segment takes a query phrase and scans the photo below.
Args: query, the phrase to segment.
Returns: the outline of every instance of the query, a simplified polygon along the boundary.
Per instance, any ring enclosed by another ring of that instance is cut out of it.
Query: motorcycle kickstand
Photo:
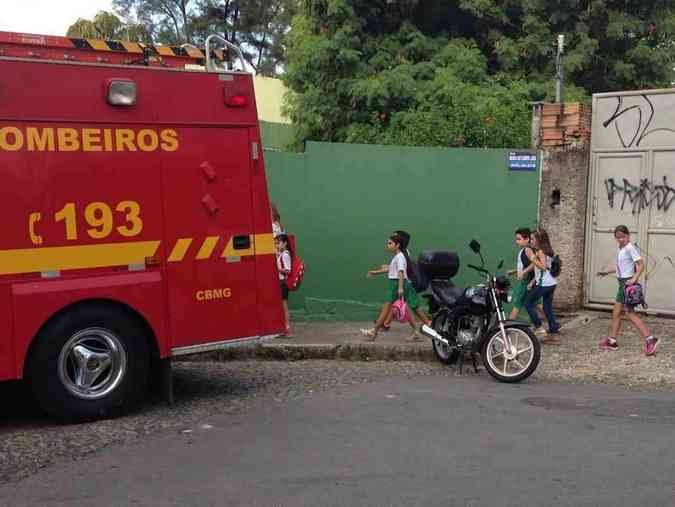
[[[476,355],[473,351],[471,354],[472,362],[474,370],[475,373],[479,373],[478,367],[477,366],[476,357],[475,357]]]
[[[459,365],[459,373],[461,376],[463,371],[464,357],[464,351],[462,350],[460,350]]]

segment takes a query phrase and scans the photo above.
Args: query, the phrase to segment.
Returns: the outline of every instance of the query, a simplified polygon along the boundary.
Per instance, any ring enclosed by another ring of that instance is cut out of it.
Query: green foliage
[[[150,35],[142,25],[130,23],[125,23],[118,17],[112,13],[100,10],[92,20],[80,18],[67,29],[67,36],[71,37],[142,42],[150,42]]]
[[[240,47],[244,57],[257,74],[266,75],[276,75],[283,67],[286,51],[286,39],[291,21],[297,10],[297,0],[113,0],[113,5],[118,12],[127,19],[133,19],[146,28],[156,42],[172,44],[203,44],[208,35],[217,34]]]
[[[565,100],[588,101],[591,93],[614,90],[669,86],[673,80],[674,48],[670,34],[675,32],[675,0],[642,0],[636,3],[619,0],[303,0],[289,36],[289,56],[283,78],[290,89],[285,108],[297,127],[298,139],[413,145],[507,147],[526,147],[530,140],[530,101],[554,99],[555,40],[559,33],[566,34],[566,49],[563,64],[566,77]]]

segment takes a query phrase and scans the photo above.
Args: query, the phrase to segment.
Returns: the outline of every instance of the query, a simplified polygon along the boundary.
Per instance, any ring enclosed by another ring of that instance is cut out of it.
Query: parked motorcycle
[[[431,293],[425,296],[428,300],[432,318],[431,326],[422,326],[422,333],[431,339],[435,355],[442,363],[451,364],[460,360],[460,372],[466,353],[470,355],[477,372],[475,354],[479,353],[486,369],[494,378],[502,382],[513,383],[526,379],[535,371],[540,361],[541,346],[527,322],[506,319],[503,306],[508,301],[510,282],[506,276],[493,274],[486,269],[480,245],[476,240],[472,240],[469,246],[481,259],[481,266],[467,265],[472,269],[485,276],[485,282],[465,289],[454,286],[452,280],[459,268],[459,260],[455,252],[441,251],[423,252],[419,258],[417,267],[420,277],[428,279]],[[496,269],[501,269],[503,263]]]

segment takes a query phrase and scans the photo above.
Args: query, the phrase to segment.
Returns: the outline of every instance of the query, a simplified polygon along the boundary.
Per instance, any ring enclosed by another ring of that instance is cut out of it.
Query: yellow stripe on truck
[[[211,237],[207,237],[202,244],[202,245],[197,254],[196,259],[198,260],[202,260],[210,258],[216,246],[220,239],[220,236],[215,236]]]
[[[189,56],[193,58],[204,58],[204,54],[202,50],[189,46],[185,46],[185,50],[188,55]]]
[[[87,39],[87,41],[93,49],[101,51],[111,51],[110,47],[108,45],[105,41],[96,39]]]
[[[221,258],[232,257],[241,257],[257,255],[266,255],[275,254],[274,239],[272,234],[257,234],[251,236],[251,247],[247,249],[239,249],[235,250],[233,244],[233,238],[230,239],[221,256]]]
[[[159,55],[166,56],[175,56],[175,55],[172,49],[168,46],[156,45],[155,48]]]
[[[122,42],[123,47],[125,48],[127,52],[141,54],[143,53],[143,50],[139,44],[132,42]]]
[[[193,241],[193,238],[182,238],[178,239],[168,259],[168,262],[178,262],[183,260],[187,252]]]
[[[75,269],[86,269],[117,266],[133,264],[144,264],[146,258],[155,256],[161,241],[146,241],[144,242],[110,243],[105,244],[8,250],[0,250],[0,275],[5,275]]]
[[[267,255],[276,253],[274,242],[274,238],[272,234],[258,234],[254,236],[255,252],[256,255]]]

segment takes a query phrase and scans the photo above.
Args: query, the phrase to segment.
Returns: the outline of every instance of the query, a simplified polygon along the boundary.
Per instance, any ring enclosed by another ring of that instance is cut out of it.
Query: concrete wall
[[[570,309],[579,308],[583,303],[584,264],[585,233],[590,146],[586,143],[579,143],[560,149],[544,149],[541,168],[542,176],[540,195],[540,225],[546,229],[551,239],[554,250],[563,259],[563,269],[555,296],[555,307]],[[556,191],[560,193],[560,204],[556,205],[554,195]]]
[[[415,257],[422,249],[449,249],[458,251],[463,267],[478,260],[467,246],[472,237],[481,241],[489,267],[495,268],[500,259],[506,260],[505,270],[514,266],[517,251],[513,243],[513,232],[518,227],[535,225],[537,217],[539,173],[507,170],[507,150],[418,148],[366,145],[314,143],[309,142],[305,153],[265,152],[271,198],[278,204],[284,225],[288,231],[297,235],[299,252],[308,265],[304,283],[299,292],[290,294],[291,308],[300,316],[315,319],[367,320],[375,318],[376,309],[386,297],[386,282],[384,278],[368,280],[365,275],[370,268],[390,261],[390,255],[385,249],[386,240],[394,229],[404,229],[412,234],[411,250]],[[456,280],[458,284],[474,283],[479,279],[472,270],[462,267]]]

